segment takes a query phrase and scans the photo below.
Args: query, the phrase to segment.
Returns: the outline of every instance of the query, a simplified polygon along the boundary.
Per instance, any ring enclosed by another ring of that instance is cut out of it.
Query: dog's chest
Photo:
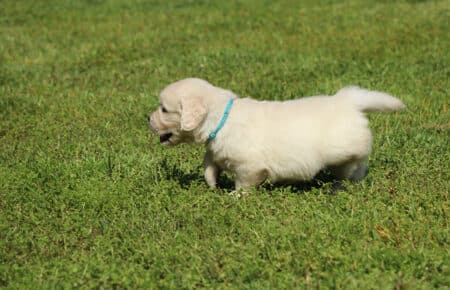
[[[232,152],[229,152],[229,150],[224,150],[224,148],[210,148],[209,151],[210,154],[214,163],[222,169],[222,170],[233,171],[236,167],[237,160],[234,160],[236,159],[231,156],[233,156]]]
[[[223,157],[221,158],[213,158],[214,162],[215,163],[223,170],[233,171],[233,170],[235,167],[235,162],[234,162],[229,158]]]

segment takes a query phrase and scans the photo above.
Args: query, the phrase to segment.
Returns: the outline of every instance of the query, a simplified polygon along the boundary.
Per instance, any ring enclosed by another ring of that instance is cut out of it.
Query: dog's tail
[[[341,89],[336,93],[336,97],[345,99],[356,105],[359,110],[365,112],[370,112],[393,111],[400,110],[406,107],[405,106],[402,101],[394,97],[382,92],[372,91],[354,86],[350,86]]]

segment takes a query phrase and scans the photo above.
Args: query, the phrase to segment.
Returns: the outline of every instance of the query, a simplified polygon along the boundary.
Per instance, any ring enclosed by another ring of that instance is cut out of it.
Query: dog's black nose
[[[148,123],[149,121],[150,123],[151,118],[149,115],[147,118]]]

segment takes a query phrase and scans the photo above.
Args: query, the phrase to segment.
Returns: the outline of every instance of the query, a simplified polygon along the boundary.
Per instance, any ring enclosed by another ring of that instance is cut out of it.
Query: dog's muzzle
[[[158,133],[159,130],[154,127],[152,123],[153,123],[153,116],[151,115],[150,114],[147,118],[148,126],[151,131],[156,134],[159,135],[159,131]]]
[[[173,135],[173,133],[167,133],[161,134],[159,130],[153,126],[153,115],[149,115],[147,118],[148,126],[151,131],[157,135],[159,135],[160,143],[166,143],[170,142],[170,139]]]

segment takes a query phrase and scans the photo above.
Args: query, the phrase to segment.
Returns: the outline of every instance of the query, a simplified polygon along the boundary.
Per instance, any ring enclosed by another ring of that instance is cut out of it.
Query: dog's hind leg
[[[350,180],[355,182],[356,181],[362,180],[367,174],[368,172],[368,168],[365,162],[364,161],[360,163],[350,178]]]
[[[330,168],[333,175],[338,179],[342,180],[346,179],[355,182],[360,180],[364,178],[368,172],[368,168],[366,164],[365,163],[365,158],[363,159],[352,160],[340,165],[336,166],[334,166]]]

